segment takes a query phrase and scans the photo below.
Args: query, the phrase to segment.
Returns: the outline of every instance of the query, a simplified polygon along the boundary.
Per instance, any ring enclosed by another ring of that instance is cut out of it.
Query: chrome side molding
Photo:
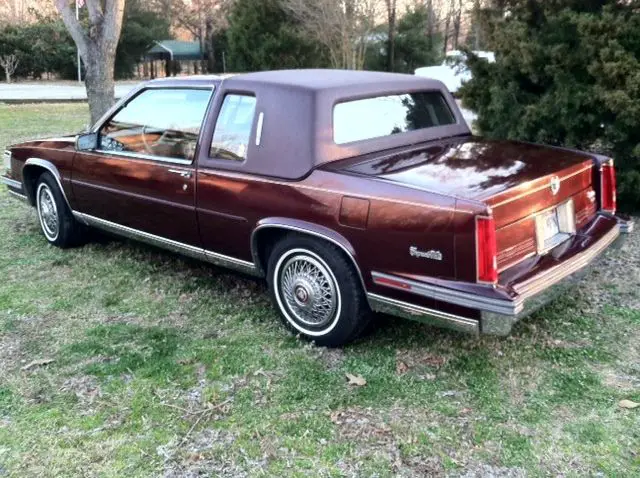
[[[12,190],[8,190],[9,194],[19,200],[25,203],[29,204],[29,200],[27,196],[23,194],[21,194]]]
[[[620,228],[620,233],[625,234],[629,234],[633,232],[634,230],[634,222],[632,219],[624,217],[616,216],[617,221],[618,219],[619,230]]]
[[[255,276],[260,276],[260,272],[254,263],[235,258],[203,249],[142,231],[118,224],[86,214],[75,211],[73,211],[74,217],[85,224],[107,231],[116,235],[136,240],[197,259]]]
[[[16,180],[14,180],[5,176],[0,176],[0,183],[4,184],[10,188],[11,188],[17,191],[14,192],[22,192],[23,190],[23,186],[21,182]]]
[[[416,305],[371,293],[368,293],[368,299],[371,307],[374,311],[400,317],[433,325],[476,335],[480,334],[480,325],[479,321]]]
[[[374,271],[372,274],[374,283],[378,285],[415,294],[420,296],[474,309],[485,310],[504,315],[516,315],[519,311],[519,304],[514,301],[503,300],[485,297],[475,294],[449,289],[404,278]]]

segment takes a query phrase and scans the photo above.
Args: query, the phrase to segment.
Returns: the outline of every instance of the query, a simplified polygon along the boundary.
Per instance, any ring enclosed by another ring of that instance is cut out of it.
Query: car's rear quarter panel
[[[371,279],[371,271],[414,276],[428,276],[453,279],[456,273],[454,234],[458,216],[471,217],[471,210],[456,211],[456,199],[448,197],[364,178],[326,171],[317,170],[302,181],[287,181],[212,170],[200,170],[198,174],[198,207],[201,233],[207,250],[224,250],[232,256],[251,261],[247,239],[254,228],[270,217],[279,217],[278,221],[299,221],[333,230],[344,238],[355,252],[355,257],[369,291],[390,294],[389,289],[376,286]],[[442,253],[443,261],[412,257],[408,251],[412,245],[423,251],[436,250]]]

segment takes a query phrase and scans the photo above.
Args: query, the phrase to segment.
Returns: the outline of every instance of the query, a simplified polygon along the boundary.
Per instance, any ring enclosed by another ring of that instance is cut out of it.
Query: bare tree
[[[314,1],[302,0],[283,0],[284,5],[300,23],[302,30],[309,36],[326,47],[329,53],[332,66],[336,68],[357,69],[363,69],[366,50],[378,11],[379,0],[318,0]]]
[[[388,71],[394,71],[395,61],[395,39],[396,29],[397,7],[397,0],[385,0],[385,4],[387,12],[388,26],[388,40],[387,51]]]
[[[438,26],[439,19],[438,16],[438,10],[434,4],[434,0],[426,0],[425,5],[428,13],[426,29],[426,34],[428,39],[429,51],[434,51],[435,49],[434,41]]]
[[[14,25],[25,23],[28,19],[28,10],[29,6],[27,0],[3,0],[0,4],[0,22]]]
[[[78,48],[86,69],[85,85],[90,108],[91,122],[95,123],[110,107],[114,101],[114,69],[115,55],[121,31],[124,10],[125,0],[85,0],[88,11],[88,25],[84,25],[76,19],[75,13],[71,7],[70,0],[55,0],[56,6],[61,15],[65,25]]]
[[[14,54],[4,55],[0,56],[0,66],[2,66],[5,71],[6,82],[10,84],[12,75],[14,74],[19,64],[19,58]]]
[[[202,55],[202,70],[212,72],[214,68],[215,60],[214,55],[215,51],[214,38],[215,33],[226,26],[226,15],[222,13],[229,4],[231,0],[165,0],[169,6],[171,13],[177,24],[191,33],[197,42],[199,42]]]
[[[453,49],[456,50],[458,49],[460,37],[462,22],[463,4],[463,0],[458,0],[457,4],[452,0],[453,11],[451,13],[453,20]]]

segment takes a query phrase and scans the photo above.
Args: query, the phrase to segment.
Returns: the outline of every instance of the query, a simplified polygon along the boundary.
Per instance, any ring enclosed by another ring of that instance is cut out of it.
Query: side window
[[[100,130],[100,150],[127,152],[173,159],[193,160],[200,129],[211,94],[211,89],[148,89],[139,94],[113,116]]]
[[[224,99],[215,127],[210,152],[210,156],[214,158],[241,161],[245,160],[246,156],[255,115],[256,103],[256,98],[252,96],[229,94]]]

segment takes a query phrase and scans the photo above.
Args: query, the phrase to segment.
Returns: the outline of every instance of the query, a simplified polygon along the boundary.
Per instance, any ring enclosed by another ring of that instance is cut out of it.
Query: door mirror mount
[[[76,151],[93,151],[98,149],[98,134],[91,132],[89,133],[83,133],[79,134],[76,138]]]

